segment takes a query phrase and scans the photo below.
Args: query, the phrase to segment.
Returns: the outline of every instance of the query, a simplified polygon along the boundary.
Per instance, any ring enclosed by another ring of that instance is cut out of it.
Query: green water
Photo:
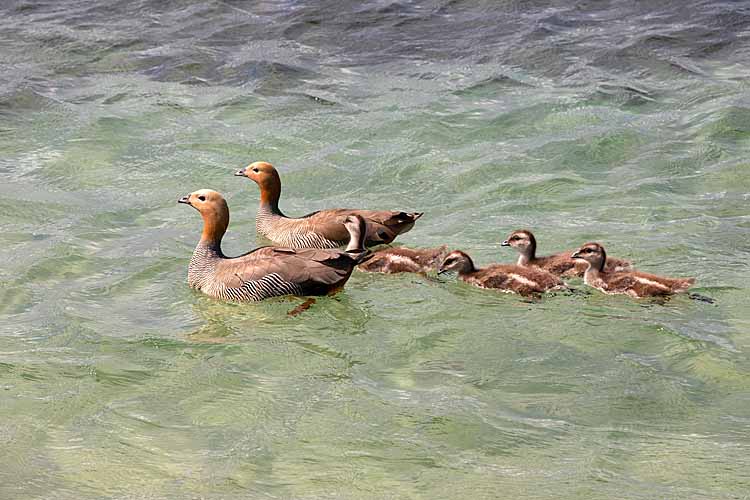
[[[746,499],[750,493],[750,325],[748,304],[750,101],[742,40],[726,50],[695,55],[679,33],[665,47],[607,52],[596,31],[566,27],[543,43],[515,26],[500,34],[528,51],[485,60],[461,43],[492,27],[478,21],[494,9],[445,6],[474,28],[444,39],[439,19],[390,28],[391,11],[381,11],[382,32],[353,23],[347,32],[298,21],[300,3],[244,5],[198,2],[120,7],[68,2],[68,7],[8,8],[0,25],[0,224],[4,239],[0,289],[0,499],[166,498],[335,498]],[[206,298],[186,287],[186,268],[201,227],[198,214],[175,201],[191,191],[208,187],[226,194],[232,215],[224,252],[235,255],[253,248],[258,187],[232,173],[255,159],[273,162],[283,175],[282,209],[294,215],[341,206],[425,211],[425,216],[398,243],[411,246],[448,245],[471,253],[480,264],[514,260],[515,253],[498,245],[513,228],[533,228],[543,253],[601,240],[611,254],[634,260],[645,271],[698,278],[696,290],[717,300],[713,305],[678,297],[663,304],[599,294],[550,296],[535,302],[418,276],[353,275],[343,292],[290,319],[298,298],[232,306]],[[635,39],[651,27],[613,9],[606,28]],[[341,17],[371,15],[351,5]],[[487,53],[502,46],[486,33]]]

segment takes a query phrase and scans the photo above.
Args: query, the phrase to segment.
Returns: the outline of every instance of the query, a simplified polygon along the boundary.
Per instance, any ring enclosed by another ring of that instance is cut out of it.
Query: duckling
[[[403,247],[388,248],[380,249],[371,254],[358,268],[364,272],[397,273],[407,272],[416,273],[426,273],[437,269],[440,263],[448,252],[447,248],[444,244],[443,246],[435,248],[418,249]]]
[[[518,266],[535,266],[559,276],[583,276],[587,267],[584,262],[574,260],[571,256],[573,252],[568,251],[542,257],[536,257],[536,240],[532,232],[523,229],[513,231],[501,245],[513,247],[520,253],[517,262]],[[626,260],[611,257],[607,260],[606,267],[607,271],[620,271],[630,269],[632,264]]]
[[[331,209],[314,212],[299,218],[288,217],[281,212],[278,205],[281,191],[281,183],[278,171],[268,162],[255,162],[235,173],[235,175],[249,178],[258,184],[261,193],[259,209],[256,218],[256,231],[278,245],[296,248],[335,248],[345,245],[349,240],[349,235],[344,225],[344,221],[348,215],[357,215],[366,219],[367,227],[365,246],[391,243],[398,235],[409,231],[423,214],[422,212],[383,211],[344,209]]]
[[[458,278],[477,287],[498,289],[510,293],[515,293],[526,296],[539,294],[543,292],[565,288],[564,283],[556,276],[539,268],[514,265],[506,265],[494,264],[484,268],[476,268],[470,256],[459,250],[455,250],[446,256],[439,268],[438,274],[454,271],[458,273]]]
[[[695,278],[674,278],[664,277],[637,271],[611,271],[606,268],[607,257],[605,250],[601,244],[591,242],[584,245],[570,256],[585,262],[587,266],[584,276],[584,283],[607,294],[625,294],[635,298],[659,296],[665,296],[686,291],[695,282]]]
[[[356,215],[347,216],[343,222],[350,236],[349,243],[345,251],[330,249],[294,249],[275,247],[261,247],[234,258],[226,257],[221,250],[221,241],[229,225],[229,211],[226,201],[219,192],[203,189],[180,198],[177,202],[193,206],[201,215],[204,222],[201,238],[195,249],[188,268],[188,285],[214,298],[237,302],[256,301],[275,296],[288,295],[324,295],[340,289],[349,278],[354,268],[369,253],[363,246],[366,228],[364,219]]]

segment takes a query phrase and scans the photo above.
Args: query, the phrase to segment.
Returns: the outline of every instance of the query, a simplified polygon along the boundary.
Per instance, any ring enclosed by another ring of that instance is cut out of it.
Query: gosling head
[[[521,229],[513,231],[508,237],[508,238],[501,243],[501,246],[508,246],[512,247],[521,253],[524,254],[536,248],[536,241],[534,236],[530,231]]]
[[[588,262],[590,269],[596,269],[603,272],[606,261],[606,253],[602,245],[592,242],[585,244],[572,254],[570,258],[579,259]]]
[[[473,271],[474,267],[472,260],[467,254],[459,250],[456,250],[449,253],[443,260],[438,269],[438,274],[442,274],[451,272],[466,273]]]

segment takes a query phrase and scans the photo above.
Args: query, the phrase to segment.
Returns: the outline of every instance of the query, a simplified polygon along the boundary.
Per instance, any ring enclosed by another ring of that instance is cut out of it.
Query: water
[[[305,498],[737,499],[750,495],[750,315],[748,310],[750,99],[750,4],[738,2],[464,2],[314,2],[5,0],[0,8],[0,214],[4,243],[0,284],[0,498]],[[291,319],[285,314],[300,302],[286,299],[247,305],[222,304],[198,295],[185,286],[186,267],[201,227],[198,215],[175,200],[200,187],[225,192],[233,215],[224,250],[233,255],[253,246],[257,187],[232,175],[236,169],[261,158],[277,165],[284,181],[282,207],[293,215],[336,205],[419,210],[427,214],[400,242],[412,246],[448,245],[468,251],[480,263],[512,260],[516,255],[498,245],[512,228],[534,228],[543,251],[563,250],[594,238],[646,271],[698,277],[698,292],[716,298],[715,306],[679,297],[664,304],[600,295],[558,295],[536,302],[414,276],[353,275],[344,292]]]

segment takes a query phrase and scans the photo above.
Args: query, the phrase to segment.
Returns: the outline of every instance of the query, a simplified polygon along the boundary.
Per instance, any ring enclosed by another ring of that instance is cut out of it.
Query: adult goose
[[[666,296],[685,291],[696,282],[694,278],[670,278],[637,271],[611,271],[606,268],[607,257],[605,250],[601,244],[591,242],[584,245],[572,254],[572,258],[581,260],[588,265],[584,275],[584,283],[607,294],[624,294],[636,298],[660,296]]]
[[[519,252],[517,266],[535,266],[559,276],[583,276],[587,266],[584,262],[572,258],[572,251],[568,251],[540,257],[536,256],[537,243],[532,231],[522,229],[513,231],[500,246],[510,246]],[[611,271],[618,271],[630,269],[631,263],[626,260],[610,257],[606,263],[606,270]]]
[[[515,293],[526,296],[537,295],[550,290],[565,289],[564,283],[556,276],[539,268],[514,265],[506,265],[496,264],[483,268],[476,268],[469,255],[459,250],[455,250],[446,256],[439,268],[438,273],[456,272],[460,280],[481,288],[491,288],[510,293]]]
[[[349,278],[354,268],[369,252],[364,248],[365,222],[361,217],[354,215],[345,218],[344,225],[350,236],[350,241],[346,250],[326,249],[294,249],[274,247],[261,247],[239,256],[231,258],[224,255],[221,249],[221,242],[229,223],[229,211],[226,201],[219,192],[203,189],[180,198],[177,202],[192,206],[200,213],[204,221],[202,234],[193,254],[188,269],[188,285],[214,298],[237,302],[256,301],[271,297],[285,295],[323,295],[340,289]]]
[[[279,205],[281,190],[281,182],[278,172],[269,162],[255,162],[235,173],[236,176],[243,176],[252,180],[260,187],[260,203],[256,219],[256,231],[277,245],[296,248],[335,248],[345,245],[350,238],[343,221],[350,215],[357,215],[365,219],[367,226],[365,241],[366,246],[391,243],[397,236],[410,230],[423,213],[419,212],[381,211],[350,209],[330,209],[314,212],[299,218],[288,217],[281,212]]]

